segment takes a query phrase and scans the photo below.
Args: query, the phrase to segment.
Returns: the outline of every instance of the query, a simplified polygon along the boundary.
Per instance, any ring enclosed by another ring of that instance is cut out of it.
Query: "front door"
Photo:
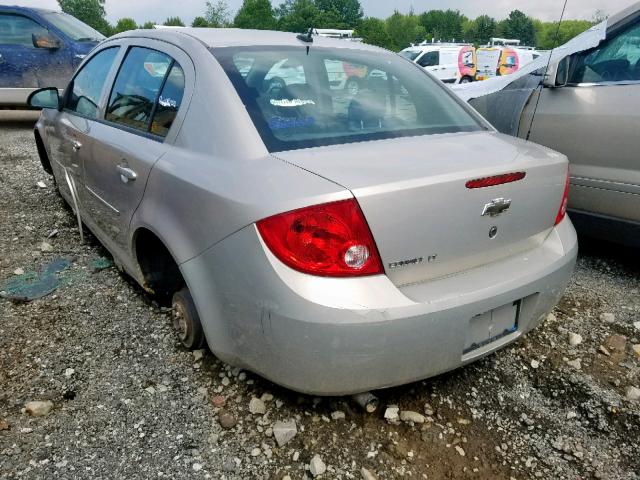
[[[637,106],[640,95],[640,21],[630,27],[613,35],[597,48],[575,55],[571,62],[570,82],[565,88],[543,88],[537,112],[533,123],[530,140],[548,146],[569,156],[571,173],[570,208],[633,220],[640,221],[640,161],[637,147],[640,128],[640,111]]]
[[[106,104],[103,121],[93,126],[91,151],[83,158],[84,176],[84,203],[92,219],[103,233],[113,241],[116,247],[126,251],[128,247],[128,231],[130,220],[142,199],[148,177],[154,164],[169,149],[164,140],[180,106],[184,92],[184,73],[179,63],[167,54],[157,50],[140,46],[131,46],[127,52],[116,77]]]

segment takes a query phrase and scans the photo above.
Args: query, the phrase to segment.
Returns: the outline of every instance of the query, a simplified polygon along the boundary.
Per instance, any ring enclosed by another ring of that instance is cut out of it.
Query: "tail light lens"
[[[568,204],[569,180],[569,174],[567,171],[567,176],[566,178],[564,191],[561,203],[560,208],[557,214],[554,225],[557,225],[565,218]]]
[[[378,251],[367,223],[361,210],[355,199],[318,205],[276,215],[257,222],[258,231],[266,244],[276,257],[288,266],[303,273],[321,276],[336,277],[351,277],[381,274],[384,272]]]

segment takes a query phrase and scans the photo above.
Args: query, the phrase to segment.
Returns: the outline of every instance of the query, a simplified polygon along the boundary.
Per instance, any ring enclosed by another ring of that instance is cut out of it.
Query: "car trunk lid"
[[[414,137],[322,147],[276,153],[276,157],[322,176],[350,190],[361,206],[375,240],[388,276],[397,285],[405,285],[462,272],[533,248],[541,244],[552,228],[563,196],[567,167],[565,157],[546,148],[498,134],[482,132]],[[484,188],[467,188],[468,181],[512,172],[523,172],[527,175],[520,180]]]

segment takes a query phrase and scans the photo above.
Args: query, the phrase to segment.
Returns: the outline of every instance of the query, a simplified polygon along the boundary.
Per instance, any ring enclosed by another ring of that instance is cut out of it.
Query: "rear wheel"
[[[474,80],[472,78],[468,76],[465,76],[461,78],[460,83],[470,83]]]
[[[173,313],[173,325],[180,341],[187,349],[194,350],[200,349],[204,344],[205,339],[201,323],[193,300],[188,288],[185,286],[173,295],[172,303]]]

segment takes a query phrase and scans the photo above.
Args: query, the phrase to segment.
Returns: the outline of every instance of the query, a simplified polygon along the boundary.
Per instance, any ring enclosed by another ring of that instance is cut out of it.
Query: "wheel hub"
[[[173,305],[173,323],[174,327],[181,341],[185,341],[188,336],[189,330],[189,324],[185,307],[181,302],[175,302]]]

